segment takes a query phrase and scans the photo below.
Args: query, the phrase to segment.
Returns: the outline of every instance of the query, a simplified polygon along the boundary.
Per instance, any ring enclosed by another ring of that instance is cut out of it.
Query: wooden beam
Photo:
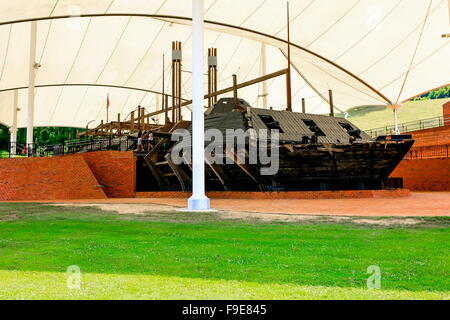
[[[248,81],[237,85],[237,89],[245,88],[245,87],[253,85],[270,79],[284,75],[287,73],[287,69],[284,69],[279,71]],[[234,88],[234,86],[228,88],[217,91],[210,94],[205,95],[204,98],[205,100],[213,96],[217,96],[225,94],[231,92],[233,92]],[[183,103],[181,107],[187,106],[192,104],[192,100],[190,100]],[[151,117],[162,113],[162,111],[157,111],[150,113]],[[172,110],[172,108],[168,108],[168,111]]]
[[[218,76],[217,78],[218,73],[217,68],[217,63],[216,63],[213,68],[213,90],[212,88],[213,93],[217,92],[217,82]],[[214,94],[212,98],[212,103],[215,104],[217,103],[218,95]],[[213,56],[216,57],[216,61],[217,59],[217,48],[214,48],[213,51]]]
[[[225,156],[229,158],[249,176],[253,181],[259,185],[259,181],[257,179],[252,173],[250,169],[245,163],[244,159],[241,159],[236,151],[232,151],[231,148],[225,148]]]
[[[237,75],[235,74],[233,74],[233,95],[235,108],[239,108],[240,106],[240,104],[238,98],[237,80]]]
[[[212,79],[212,67],[209,60],[211,59],[210,57],[212,56],[211,51],[213,49],[209,48],[208,49],[208,94],[209,96],[212,92],[212,83],[211,85]],[[209,109],[212,105],[212,97],[209,97],[208,100],[208,107]]]
[[[135,119],[135,113],[133,110],[131,113],[131,119],[130,134],[133,134],[134,133]]]
[[[118,127],[117,129],[118,135],[121,135],[122,133],[121,120],[120,122],[121,118],[120,112],[118,115]]]
[[[176,74],[175,70],[176,62],[175,62],[172,57],[172,123],[176,123],[175,117],[176,103],[176,90],[177,86],[176,81]],[[172,52],[174,51],[176,47],[176,43],[174,42],[172,42]]]
[[[178,121],[182,121],[182,117],[183,118],[181,113],[182,107],[182,61],[180,60],[178,63]],[[183,59],[182,58],[182,45],[180,41],[178,44],[178,48],[180,52],[180,59]]]
[[[305,98],[302,98],[302,113],[306,113],[306,103]]]
[[[192,181],[190,177],[178,166],[173,162],[171,158],[171,154],[167,153],[169,154],[166,154],[165,159],[176,176],[180,183],[183,192],[187,192],[189,188],[192,184]]]
[[[227,176],[219,165],[215,163],[211,163],[206,157],[205,160],[205,161],[219,180],[223,186],[225,191],[227,191],[231,190],[231,185]]]
[[[333,95],[332,90],[329,90],[329,96],[330,112],[330,116],[333,117],[334,117],[334,110],[333,99]]]

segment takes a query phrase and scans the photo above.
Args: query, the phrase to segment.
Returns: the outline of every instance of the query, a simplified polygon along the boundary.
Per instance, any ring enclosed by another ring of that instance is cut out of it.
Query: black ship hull
[[[389,179],[390,175],[411,148],[414,142],[409,136],[382,137],[374,140],[345,119],[331,117],[249,108],[241,108],[237,111],[231,103],[221,105],[222,99],[218,104],[219,108],[211,110],[205,119],[205,128],[217,129],[225,134],[227,129],[242,130],[279,129],[279,141],[277,140],[278,155],[275,159],[276,174],[264,175],[261,170],[268,167],[258,162],[253,165],[249,155],[249,148],[251,144],[247,138],[244,152],[235,151],[224,144],[222,148],[225,151],[221,160],[214,163],[207,161],[205,165],[206,187],[207,191],[304,191],[327,190],[373,190],[402,187],[402,181]],[[161,140],[150,153],[137,153],[137,191],[191,191],[191,166],[189,161],[177,166],[171,159],[171,152],[175,144],[168,138],[177,128],[173,127],[165,132],[154,132],[155,137],[161,136]],[[189,122],[177,126],[190,130]],[[270,140],[268,150],[274,144]]]

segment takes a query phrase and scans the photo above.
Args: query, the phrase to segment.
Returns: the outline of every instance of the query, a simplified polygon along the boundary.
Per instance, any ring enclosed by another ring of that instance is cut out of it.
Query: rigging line
[[[206,15],[212,7],[216,4],[218,0],[214,0],[212,4],[205,10],[204,14]]]
[[[229,58],[228,60],[222,69],[223,70],[219,73],[224,73],[226,69],[231,62],[231,61],[238,51],[243,42],[243,38],[242,37],[239,41],[232,54]]]
[[[290,23],[292,23],[298,19],[314,2],[316,0],[311,0],[311,1],[306,7],[301,10],[299,14],[298,14],[292,19],[291,19]],[[275,33],[275,36],[277,36],[287,28],[288,27],[284,26],[279,31]]]
[[[189,33],[189,34],[182,43],[182,49],[184,49],[186,45],[186,44],[191,37],[192,36],[192,32]],[[205,14],[212,9],[215,4],[216,4],[218,0],[214,0],[214,2],[206,9]],[[162,76],[157,79],[157,81],[150,87],[152,88],[161,80]],[[183,84],[182,85],[182,91],[184,87],[187,83],[188,83],[189,79],[185,79]],[[167,1],[168,0],[165,0],[163,5],[157,10],[156,14],[160,11],[163,6]],[[170,24],[171,23],[163,19],[160,19],[160,20],[165,22]],[[166,69],[170,71],[170,63]],[[163,28],[165,25],[164,23]],[[216,40],[218,39],[217,37]],[[206,58],[206,53],[205,56]]]
[[[46,37],[44,44],[39,61],[39,64],[42,64],[43,58],[46,51],[46,49],[49,37],[53,23],[53,20],[50,20],[49,26]],[[41,68],[38,68],[36,71],[36,78]]]
[[[75,121],[78,116],[79,111],[81,108],[82,104],[83,104],[88,92],[90,87],[87,87],[80,102],[80,103],[74,116],[72,119],[71,125],[73,126]]]
[[[128,79],[126,80],[125,85],[129,82],[136,72],[153,46],[157,39],[160,35],[162,31],[167,23],[168,22],[162,21],[163,23],[161,27],[157,33],[139,62],[136,66],[132,73],[130,75]],[[156,11],[155,14],[157,14],[162,8],[165,4],[166,4],[167,0],[164,0],[160,6]]]
[[[333,90],[333,93],[337,93],[343,95],[354,98],[354,99],[359,100],[362,102],[357,105],[361,105],[366,102],[365,101],[360,97],[350,94],[347,93],[342,91],[337,90]],[[313,112],[323,104],[321,103],[319,103],[316,107],[312,109],[312,113]],[[336,105],[335,108],[339,111],[343,113],[345,113],[346,112],[340,109],[336,108]],[[347,105],[349,104],[340,103],[345,106],[346,105],[350,107],[352,107],[352,105]],[[329,91],[325,92],[323,93],[325,94]],[[321,87],[323,87],[322,85]],[[384,104],[383,106],[385,106]]]
[[[238,25],[241,26],[253,16],[266,2],[268,0],[263,0],[244,20]],[[225,64],[225,66],[221,69],[223,70],[219,73],[219,77],[225,70],[231,61],[241,45],[243,39],[241,39],[238,44],[235,50],[228,60]],[[214,45],[216,41],[217,41],[221,34],[222,33],[220,33],[215,40],[213,44]]]
[[[247,73],[242,79],[242,82],[245,82],[248,78],[255,67],[259,62],[259,69],[261,69],[260,62],[261,53],[260,53],[258,58],[256,59],[255,60],[253,64]],[[260,86],[261,83],[258,83],[257,95],[256,100],[257,98],[257,108],[259,104]],[[249,89],[249,87],[245,88],[243,89]]]
[[[122,32],[106,62],[103,67],[94,83],[97,84],[109,64],[109,63],[114,55],[114,54],[119,46],[122,39],[132,19],[132,17],[130,17],[127,22]],[[102,110],[100,110],[96,118],[97,119],[99,118],[101,111]],[[108,94],[112,93],[111,92],[111,87],[108,91]]]
[[[223,33],[218,33],[217,37],[215,39],[212,43],[210,47],[209,45],[208,48],[216,47],[215,46],[215,45],[222,34]],[[183,84],[183,90],[187,90],[184,88],[189,82],[191,80],[187,77],[185,77],[183,81],[184,81]],[[192,92],[192,90],[188,91],[182,92],[186,94]],[[207,57],[207,53],[204,54],[204,59],[208,58]],[[220,74],[217,75],[220,77]],[[185,70],[182,71],[186,72]],[[218,81],[219,83],[221,82],[219,81]],[[183,46],[184,48],[184,45]]]
[[[79,55],[81,51],[81,49],[86,38],[92,21],[92,18],[90,18],[81,42],[76,55],[67,75],[66,76],[64,83],[66,83],[74,67]],[[64,90],[64,87],[62,87],[54,107],[51,115],[49,119],[50,123],[53,119],[54,115],[59,104],[62,94]]]
[[[240,27],[241,26],[246,22],[267,2],[267,0],[263,0],[249,15],[240,23]]]
[[[78,107],[75,115],[72,121],[72,125],[78,115],[80,110],[84,102],[88,92],[90,88],[91,87],[87,87]],[[109,10],[115,1],[116,0],[112,0],[107,8],[106,7],[105,14],[106,14]]]
[[[308,48],[309,47],[312,45],[326,34],[343,19],[359,4],[361,0],[357,0],[349,10],[344,13],[346,14],[343,15],[328,28],[317,37],[305,46],[306,47]]]
[[[47,44],[49,39],[49,37],[53,23],[54,20],[50,20],[49,27],[47,33],[42,51],[40,56],[39,63],[40,64],[42,63],[44,55],[46,51]],[[58,5],[60,0],[57,0],[50,13],[49,16],[50,17],[52,16],[55,10]],[[40,69],[37,69],[36,71],[36,75],[37,75]]]
[[[39,61],[40,65],[43,60],[44,54],[45,54],[47,45],[53,22],[53,20],[50,20],[50,21],[46,37],[42,51],[40,57]],[[36,75],[38,73],[39,69],[36,71]]]
[[[239,25],[240,27],[254,15],[266,2],[266,0],[264,0],[260,3],[261,4],[254,9]],[[228,60],[220,73],[223,73],[226,69],[233,58],[237,52],[240,46],[242,45],[243,39],[241,39],[238,44],[235,50]]]
[[[87,35],[91,23],[92,17],[87,27],[86,32],[80,45],[79,50],[74,60],[74,64],[73,64],[65,81],[65,83],[66,83],[72,71],[76,61],[77,60],[83,44]],[[79,112],[84,102],[86,97],[89,90],[89,86],[85,91],[76,112],[74,117],[73,118],[72,123],[74,122],[76,117],[78,117]],[[107,13],[115,1],[116,0],[112,0],[109,5],[106,9],[104,13],[104,14],[108,14]],[[52,115],[52,119],[56,109],[59,104],[59,101],[62,95],[62,91],[64,90],[64,86],[61,91],[60,95],[54,111]],[[44,48],[43,53],[45,52],[45,46],[46,48],[49,32],[46,39]],[[58,0],[53,9],[52,14],[55,9],[57,4],[58,4],[59,0]],[[49,31],[50,33],[50,29],[52,24],[50,24]],[[53,20],[50,21],[53,22]]]
[[[423,34],[430,12],[433,0],[430,0],[430,2],[425,18],[419,37],[418,41],[416,46],[407,72],[404,79],[403,83],[396,101],[397,105],[399,101],[402,94],[409,75],[411,69],[413,65],[416,55],[422,39]]]
[[[308,87],[307,83],[306,83],[304,84],[303,85],[303,86],[297,90],[293,96],[296,97],[307,87]],[[299,102],[301,102],[302,98],[307,99],[307,96],[306,98],[304,97],[301,98],[294,103]]]
[[[154,88],[160,81],[161,80],[162,82],[162,75],[158,77],[153,84],[153,85],[150,86],[150,89]],[[186,44],[191,36],[192,32],[190,32],[187,38],[184,39],[184,41],[182,41],[182,49],[185,48]],[[168,63],[167,67],[164,69],[164,73],[165,72],[169,71],[170,73],[171,67],[171,63]],[[166,21],[165,21],[166,23],[168,22]]]
[[[106,69],[109,63],[114,55],[115,52],[119,46],[121,42],[132,19],[132,17],[130,17],[127,22],[122,32],[113,49],[110,54],[108,59],[104,65],[95,82],[96,83],[98,83],[102,75]]]
[[[60,0],[57,0],[55,3],[55,4],[52,9],[49,15],[50,18],[53,14],[55,10],[58,5]]]
[[[11,38],[12,30],[12,25],[10,25],[9,34],[6,49],[5,54],[4,61],[0,75],[0,81],[2,80],[3,74],[6,66],[7,58],[8,55],[10,42]]]
[[[160,28],[152,41],[144,54],[140,60],[137,64],[132,72],[124,84],[125,85],[127,85],[139,68],[139,67],[143,62],[149,53],[151,49],[160,35],[165,26],[166,22],[163,22],[162,26]]]
[[[112,0],[109,5],[105,11],[105,15],[107,13],[112,6],[114,4],[115,0]]]
[[[132,94],[133,90],[131,88],[128,93],[127,97],[123,105],[119,114],[122,115],[124,110],[125,109]]]
[[[324,73],[330,77],[336,80],[341,83],[342,83],[351,88],[369,97],[373,98],[373,99],[382,102],[378,99],[381,97],[375,97],[368,93],[363,91],[362,90],[357,88],[343,80],[338,78],[332,74],[326,71],[320,67],[315,64],[311,62],[309,62],[311,65]],[[386,103],[386,101],[382,101],[383,102],[381,103]]]
[[[427,60],[437,52],[439,51],[450,43],[450,39],[449,41],[447,41],[441,46],[432,52],[427,56],[419,62],[412,67],[411,70],[415,69],[417,67]],[[404,75],[407,73],[405,72],[401,74],[396,78],[391,81],[387,84],[382,87],[381,90],[382,90],[389,86],[395,82],[399,79]]]
[[[346,50],[335,58],[334,61],[337,61],[345,55],[370,35],[373,31],[377,29],[380,24],[390,16],[394,11],[403,1],[404,0],[399,0],[381,20],[363,36],[351,46]]]
[[[295,70],[300,76],[307,84],[310,88],[314,91],[327,103],[329,103],[329,100],[324,97],[318,90],[306,77],[295,64],[291,61],[291,65],[293,66]],[[279,49],[284,56],[286,58],[287,58],[287,54],[281,49]]]
[[[408,35],[390,50],[384,55],[365,69],[356,75],[358,76],[358,77],[362,75],[367,72],[375,66],[381,61],[385,59],[387,57],[398,48],[412,35],[420,28],[421,24],[419,23]],[[431,10],[430,16],[434,14],[436,10],[440,7],[445,0],[442,0],[437,6],[436,5],[432,11]]]
[[[129,13],[125,14],[115,13],[110,14],[84,14],[80,16],[84,18],[89,17],[93,18],[96,17],[118,17],[123,16],[144,17],[169,21],[175,20],[179,22],[172,22],[180,25],[185,23],[193,20],[190,18],[186,17],[163,15],[140,14],[136,13],[133,14]],[[334,62],[306,48],[304,48],[295,43],[291,43],[292,46],[318,58],[328,63],[346,73],[360,82],[376,93],[391,105],[390,100],[380,92],[375,89],[374,87],[341,66],[338,65]],[[286,43],[286,40],[255,30],[249,29],[248,28],[235,26],[215,21],[205,20],[205,24],[208,25],[219,26],[227,28],[236,29],[261,36],[265,38],[275,40],[282,43]],[[0,25],[13,24],[34,21],[40,21],[52,19],[66,19],[71,17],[69,16],[56,16],[50,18],[46,17],[18,20],[6,22],[0,22]],[[224,33],[228,33],[225,30]]]

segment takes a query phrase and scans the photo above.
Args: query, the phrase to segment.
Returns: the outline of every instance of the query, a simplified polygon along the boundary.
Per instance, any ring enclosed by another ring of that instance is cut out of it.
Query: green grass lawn
[[[385,126],[390,126],[394,124],[394,117],[392,109],[390,109],[384,106],[362,106],[351,109],[348,112],[350,116],[348,119],[363,130],[368,130],[378,128]],[[398,123],[403,123],[413,121],[442,116],[443,112],[442,106],[450,99],[447,98],[443,99],[418,101],[411,101],[404,103],[398,114],[399,116]],[[338,116],[343,116],[343,114],[339,114]]]
[[[199,214],[174,212],[170,213],[151,212],[141,216],[113,214],[92,208],[55,207],[36,204],[0,204],[0,299],[248,299],[449,299],[449,264],[450,218],[420,218],[421,223],[415,226],[397,226],[385,227],[363,226],[351,223],[324,222],[270,223],[258,221],[225,221],[217,213]],[[381,290],[367,289],[367,267],[377,265],[381,270]],[[82,271],[80,289],[68,289],[66,269],[72,265],[78,266]]]

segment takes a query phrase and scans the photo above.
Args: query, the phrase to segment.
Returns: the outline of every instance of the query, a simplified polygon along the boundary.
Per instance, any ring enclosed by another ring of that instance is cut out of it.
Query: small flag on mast
[[[107,101],[106,110],[107,108],[106,122],[109,123],[109,109],[110,105],[109,94],[107,96]]]

